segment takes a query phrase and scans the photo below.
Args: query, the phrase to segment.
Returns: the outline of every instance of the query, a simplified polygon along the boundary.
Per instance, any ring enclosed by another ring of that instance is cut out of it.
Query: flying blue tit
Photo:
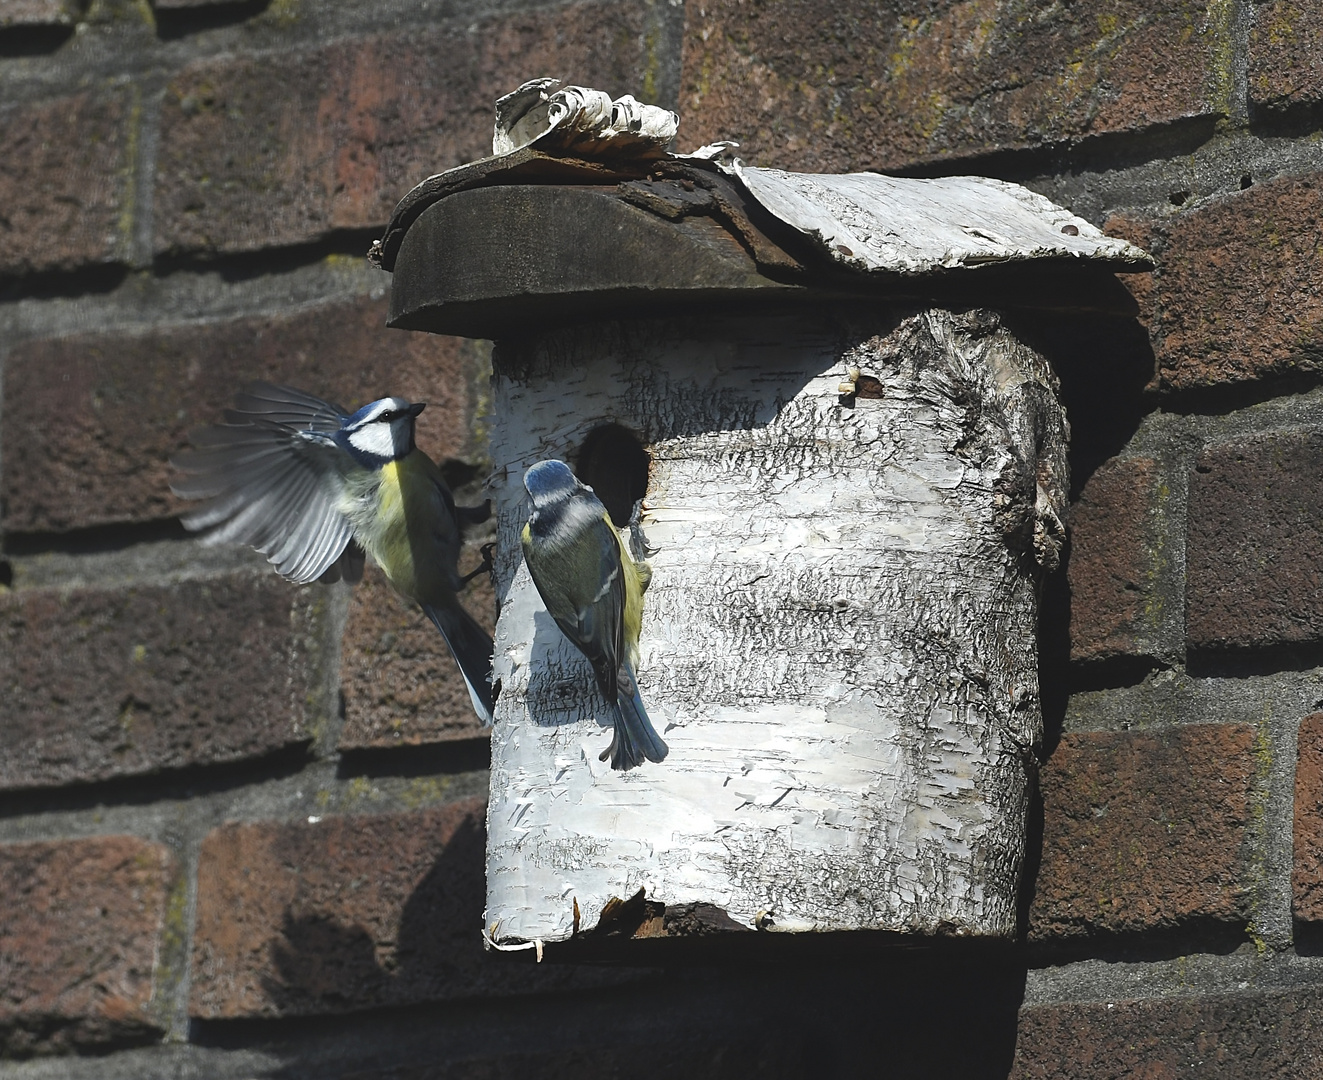
[[[591,488],[581,483],[562,460],[543,460],[525,472],[524,485],[532,500],[532,510],[521,536],[526,565],[545,606],[562,632],[590,661],[599,689],[613,713],[614,737],[601,759],[610,757],[612,769],[625,770],[639,765],[645,759],[660,763],[668,749],[651,725],[638,691],[635,673],[646,569],[636,564],[626,551],[604,507]]]
[[[281,575],[296,583],[358,577],[365,552],[375,560],[396,590],[419,605],[441,632],[463,675],[476,713],[486,723],[492,722],[492,639],[460,605],[456,595],[466,582],[457,571],[462,522],[484,521],[490,508],[458,508],[436,464],[414,444],[415,419],[425,406],[392,396],[375,401],[353,413],[295,389],[258,382],[245,387],[222,424],[192,433],[193,448],[174,457],[171,464],[189,475],[170,484],[176,496],[209,501],[181,518],[189,530],[209,530],[206,541],[245,543],[266,555]]]

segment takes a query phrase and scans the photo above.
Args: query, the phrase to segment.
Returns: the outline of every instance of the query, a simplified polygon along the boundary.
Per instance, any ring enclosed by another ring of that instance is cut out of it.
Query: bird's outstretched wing
[[[256,419],[263,419],[291,428],[332,434],[342,426],[349,414],[341,407],[294,388],[262,382],[254,382],[246,385],[236,397],[234,409],[226,410],[225,417],[229,424],[246,423]]]
[[[351,525],[338,508],[348,456],[328,438],[341,425],[342,409],[296,390],[260,383],[248,386],[236,399],[236,409],[226,411],[227,424],[198,430],[190,437],[194,447],[171,458],[173,466],[190,475],[172,482],[171,489],[183,498],[208,500],[201,506],[181,517],[189,530],[210,530],[205,541],[245,543],[266,554],[281,575],[299,584],[316,580],[338,563],[352,537]]]

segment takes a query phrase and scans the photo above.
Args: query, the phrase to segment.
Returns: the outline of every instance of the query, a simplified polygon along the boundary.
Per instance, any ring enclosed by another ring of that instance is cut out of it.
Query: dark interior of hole
[[[877,378],[867,375],[860,375],[855,381],[855,396],[864,399],[880,399],[885,397],[883,385]]]
[[[586,484],[592,487],[618,528],[628,524],[634,504],[646,494],[651,458],[636,435],[619,424],[608,424],[597,427],[588,434],[579,451],[575,465],[576,474]]]

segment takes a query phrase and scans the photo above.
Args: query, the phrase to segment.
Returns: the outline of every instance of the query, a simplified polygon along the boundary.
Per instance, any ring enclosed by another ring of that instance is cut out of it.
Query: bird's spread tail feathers
[[[641,765],[644,760],[660,762],[667,756],[668,748],[654,729],[644,707],[632,670],[625,664],[620,668],[618,701],[614,706],[614,734],[611,744],[600,756],[600,761],[610,758],[612,770],[625,770]]]
[[[449,607],[438,607],[422,604],[423,610],[440,631],[457,663],[464,678],[475,711],[486,726],[492,724],[494,704],[491,687],[493,642],[491,638],[464,609],[457,604]]]

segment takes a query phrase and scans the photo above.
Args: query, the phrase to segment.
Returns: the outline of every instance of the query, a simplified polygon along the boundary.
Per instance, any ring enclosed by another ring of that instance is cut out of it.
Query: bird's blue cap
[[[524,473],[524,486],[535,502],[543,501],[572,492],[577,489],[578,483],[572,471],[564,462],[556,459],[550,459],[536,462]]]
[[[385,414],[398,414],[407,413],[415,417],[419,415],[427,405],[423,403],[411,403],[406,398],[388,397],[368,403],[347,418],[344,425],[347,429],[360,426],[364,423],[378,418]]]

